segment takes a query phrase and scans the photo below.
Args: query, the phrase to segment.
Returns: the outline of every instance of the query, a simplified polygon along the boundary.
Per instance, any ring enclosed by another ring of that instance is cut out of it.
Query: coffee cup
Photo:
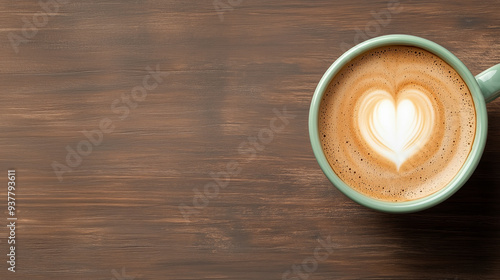
[[[379,211],[395,213],[406,213],[420,211],[441,203],[461,188],[473,173],[483,153],[487,135],[487,117],[486,104],[500,95],[500,63],[474,77],[464,64],[448,50],[434,42],[415,36],[397,34],[377,37],[356,45],[336,60],[324,74],[317,86],[311,102],[309,116],[309,135],[314,154],[325,175],[340,191],[357,203]]]

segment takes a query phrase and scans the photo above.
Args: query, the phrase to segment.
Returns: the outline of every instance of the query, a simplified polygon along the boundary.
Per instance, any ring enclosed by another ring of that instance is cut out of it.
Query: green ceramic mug
[[[357,45],[349,50],[336,60],[325,73],[319,83],[312,99],[309,115],[309,133],[312,146],[315,156],[321,168],[330,181],[342,192],[353,200],[364,206],[384,212],[401,213],[416,212],[436,205],[444,201],[457,191],[470,177],[476,168],[484,150],[487,134],[487,121],[486,102],[490,102],[500,95],[500,64],[493,66],[475,77],[471,73],[463,63],[447,49],[431,41],[419,37],[407,35],[388,35],[371,39]],[[391,45],[402,45],[418,47],[435,54],[452,66],[466,83],[473,97],[476,113],[476,133],[471,152],[462,167],[456,175],[445,187],[434,193],[425,197],[410,201],[398,202],[390,202],[378,200],[359,193],[344,182],[334,173],[325,156],[321,146],[318,131],[318,118],[320,102],[330,82],[340,69],[356,57],[372,49]]]

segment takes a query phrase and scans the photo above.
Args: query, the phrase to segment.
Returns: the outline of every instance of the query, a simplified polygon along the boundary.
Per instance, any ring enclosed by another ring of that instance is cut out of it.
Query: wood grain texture
[[[328,66],[342,54],[342,43],[353,46],[356,36],[374,20],[373,13],[386,12],[388,1],[298,1],[275,1],[253,0],[233,1],[234,7],[224,10],[222,22],[211,1],[70,1],[48,18],[48,23],[15,53],[7,36],[11,32],[22,34],[23,18],[42,10],[36,1],[1,1],[0,21],[0,168],[1,178],[0,201],[6,201],[7,168],[16,168],[18,188],[17,273],[7,273],[7,229],[0,225],[0,279],[119,279],[114,272],[140,279],[282,279],[283,273],[314,254],[318,239],[330,236],[335,250],[309,275],[309,279],[500,279],[500,101],[488,104],[489,136],[483,160],[468,183],[448,201],[429,210],[409,215],[391,215],[371,211],[349,200],[331,185],[320,169],[310,148],[307,126],[308,108],[315,86]],[[428,38],[451,50],[476,74],[500,61],[499,0],[400,1],[402,12],[392,15],[388,23],[368,30],[374,35],[405,33]],[[111,118],[116,128],[60,182],[50,166],[54,161],[65,162],[67,144],[76,149],[78,142],[85,139],[81,131],[97,129],[100,119]],[[169,75],[121,121],[111,108],[112,102],[142,83],[146,66],[157,67]],[[179,210],[180,204],[192,205],[195,192],[214,180],[210,174],[224,171],[229,162],[237,162],[241,170],[209,203],[186,221]],[[237,148],[264,129],[284,105],[295,118],[251,159]],[[3,218],[8,216],[2,203]]]

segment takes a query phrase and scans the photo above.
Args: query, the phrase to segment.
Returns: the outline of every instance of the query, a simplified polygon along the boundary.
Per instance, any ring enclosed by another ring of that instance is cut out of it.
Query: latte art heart
[[[388,92],[384,90],[375,90],[365,94],[361,101],[358,113],[358,123],[361,134],[369,146],[380,155],[394,162],[398,170],[402,164],[421,149],[428,141],[431,137],[435,119],[435,115],[432,104],[428,97],[423,93],[415,88],[403,90],[398,93],[396,99]]]

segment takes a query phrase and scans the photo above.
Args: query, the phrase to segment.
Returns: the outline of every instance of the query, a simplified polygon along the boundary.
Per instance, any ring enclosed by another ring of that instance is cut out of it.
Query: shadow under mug
[[[487,134],[487,118],[486,103],[491,101],[500,95],[500,64],[493,66],[475,77],[458,58],[445,48],[431,41],[416,36],[396,34],[377,37],[366,41],[355,46],[346,52],[333,63],[325,73],[317,86],[311,102],[309,114],[309,135],[314,154],[321,168],[330,181],[343,193],[353,200],[360,204],[379,211],[395,213],[406,213],[420,211],[439,204],[448,198],[464,185],[476,168],[484,150]],[[325,92],[334,76],[348,63],[356,57],[372,49],[392,45],[414,46],[428,51],[438,56],[454,68],[466,83],[473,97],[476,113],[476,132],[472,148],[463,166],[450,182],[440,190],[430,195],[415,200],[400,202],[391,202],[378,200],[360,193],[350,187],[338,177],[332,169],[325,156],[320,142],[318,130],[318,117],[320,103]]]

